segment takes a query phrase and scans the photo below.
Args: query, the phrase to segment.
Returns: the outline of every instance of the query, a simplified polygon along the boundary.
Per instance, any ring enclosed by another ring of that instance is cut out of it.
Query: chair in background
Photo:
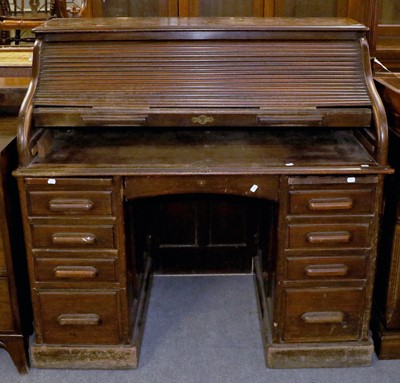
[[[0,0],[0,32],[1,34],[0,45],[8,45],[14,42],[16,46],[21,42],[33,42],[35,38],[31,35],[23,36],[23,31],[30,30],[40,25],[50,18],[55,17],[65,18],[74,17],[91,17],[92,4],[91,0],[28,0],[22,0],[18,1],[14,0],[11,4],[9,0]]]
[[[53,0],[51,5],[52,7],[52,14],[57,17],[65,18],[74,17],[91,17],[92,4],[91,0]]]
[[[0,14],[0,21],[1,45],[8,45],[14,42],[16,46],[21,42],[31,42],[35,39],[31,36],[23,37],[23,30],[30,30],[42,24],[53,15],[47,11],[51,9],[48,7],[47,0],[44,3],[44,7],[39,0],[29,0],[29,13],[25,7],[25,2],[22,0],[19,5],[14,1],[11,8],[10,0],[0,0],[1,7]]]

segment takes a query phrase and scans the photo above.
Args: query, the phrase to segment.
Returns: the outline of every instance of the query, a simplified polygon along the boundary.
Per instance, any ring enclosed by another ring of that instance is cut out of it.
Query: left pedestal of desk
[[[28,336],[32,331],[31,306],[29,297],[28,280],[26,269],[26,260],[24,248],[24,243],[20,218],[19,202],[16,181],[11,174],[17,165],[17,155],[15,134],[16,130],[16,118],[0,118],[0,125],[0,346],[6,349],[10,355],[19,373],[28,373],[29,363],[27,349]]]

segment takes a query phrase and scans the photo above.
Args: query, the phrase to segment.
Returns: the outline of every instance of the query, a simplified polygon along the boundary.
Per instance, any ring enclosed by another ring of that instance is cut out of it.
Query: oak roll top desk
[[[254,268],[266,362],[269,367],[308,367],[369,365],[374,347],[368,334],[384,175],[391,172],[387,164],[387,125],[384,109],[372,82],[365,26],[346,19],[160,18],[52,20],[36,30],[32,80],[19,117],[18,145],[20,164],[17,169],[34,311],[35,341],[31,348],[32,364],[37,367],[86,368],[131,368],[137,366],[151,275],[151,256],[136,233],[141,221],[135,220],[135,203],[167,195],[209,194],[264,201],[270,205],[267,244],[254,250]]]

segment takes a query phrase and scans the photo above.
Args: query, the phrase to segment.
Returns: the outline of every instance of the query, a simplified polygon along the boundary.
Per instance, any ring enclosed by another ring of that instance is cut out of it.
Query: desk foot
[[[265,357],[267,367],[272,368],[326,368],[349,367],[365,367],[371,365],[372,356],[374,349],[372,340],[363,342],[354,342],[324,343],[318,344],[314,343],[306,344],[270,344],[265,347]]]
[[[9,354],[11,358],[19,373],[28,373],[29,369],[29,365],[26,342],[22,335],[0,335],[0,346],[6,350]]]

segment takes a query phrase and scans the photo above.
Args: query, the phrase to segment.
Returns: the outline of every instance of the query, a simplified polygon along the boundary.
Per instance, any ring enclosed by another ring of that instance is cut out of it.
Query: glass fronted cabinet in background
[[[91,17],[175,17],[179,15],[178,4],[178,0],[87,0],[88,10],[88,16]]]
[[[378,58],[382,62],[391,69],[395,71],[400,71],[400,0],[376,0],[376,17],[377,21],[375,27],[375,35],[372,44],[372,49]]]
[[[386,25],[400,24],[400,2],[397,0],[383,0],[382,5],[382,10],[380,20],[381,24]]]
[[[119,16],[143,17],[152,16],[207,17],[310,17],[350,17],[363,22],[367,13],[370,0],[89,0],[92,16],[104,16],[108,17]]]

